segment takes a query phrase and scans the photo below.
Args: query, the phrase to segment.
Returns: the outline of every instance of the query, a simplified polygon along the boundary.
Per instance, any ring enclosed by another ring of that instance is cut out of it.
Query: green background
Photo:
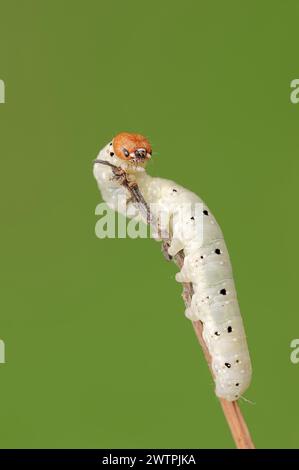
[[[0,77],[6,83],[6,104],[0,105],[1,199],[1,256],[0,337],[5,341],[7,363],[0,366],[0,447],[93,447],[198,448],[235,447],[213,392],[213,384],[189,322],[184,317],[180,286],[174,281],[176,267],[163,261],[158,244],[149,239],[98,239],[95,235],[95,208],[101,199],[92,175],[92,160],[113,135],[123,130],[143,132],[151,139],[156,155],[148,170],[151,174],[171,178],[198,193],[207,202],[223,229],[232,259],[238,292],[253,362],[253,382],[245,396],[256,404],[240,403],[257,447],[299,447],[298,394],[299,365],[290,363],[290,340],[299,336],[298,291],[298,126],[299,106],[290,102],[290,81],[299,77],[298,38],[299,4],[295,1],[148,1],[0,0]]]

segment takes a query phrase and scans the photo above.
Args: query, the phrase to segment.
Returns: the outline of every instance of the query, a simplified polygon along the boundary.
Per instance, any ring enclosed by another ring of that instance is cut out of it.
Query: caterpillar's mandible
[[[94,174],[104,199],[110,207],[131,216],[136,215],[136,207],[130,203],[126,189],[116,179],[109,164],[122,168],[133,182],[136,181],[147,203],[153,205],[157,218],[161,209],[168,214],[171,225],[172,242],[168,251],[172,256],[184,249],[185,258],[183,267],[176,277],[178,282],[192,282],[194,293],[190,308],[186,310],[186,316],[192,320],[201,320],[203,324],[203,336],[212,358],[212,365],[216,386],[216,395],[230,401],[237,400],[249,385],[251,378],[251,364],[242,320],[237,299],[228,252],[223,237],[221,230],[209,209],[198,196],[170,180],[152,177],[145,172],[145,164],[151,157],[151,146],[146,138],[139,134],[125,133],[119,134],[99,152],[98,159],[107,164],[94,164]],[[193,207],[202,203],[202,213],[199,219],[203,235],[198,237],[198,230],[194,229],[196,215],[191,215],[185,211],[186,204]],[[125,198],[125,204],[120,207],[119,202],[121,197]],[[180,230],[185,222],[188,230]]]

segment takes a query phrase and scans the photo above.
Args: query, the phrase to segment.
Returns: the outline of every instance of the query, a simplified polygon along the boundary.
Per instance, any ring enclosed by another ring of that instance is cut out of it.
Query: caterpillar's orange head
[[[144,164],[147,160],[151,158],[152,151],[151,146],[147,138],[142,135],[135,133],[122,132],[115,136],[113,140],[113,148],[116,156],[121,159],[133,164],[138,165]]]

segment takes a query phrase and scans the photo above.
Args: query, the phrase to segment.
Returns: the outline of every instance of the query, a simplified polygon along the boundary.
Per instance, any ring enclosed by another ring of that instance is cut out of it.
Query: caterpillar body
[[[185,313],[186,317],[193,321],[200,320],[203,324],[203,337],[212,358],[212,368],[215,380],[215,391],[216,395],[229,401],[236,401],[248,387],[251,379],[251,363],[242,319],[239,308],[228,251],[220,228],[210,210],[197,195],[170,180],[149,176],[145,170],[146,163],[151,157],[151,147],[147,139],[140,134],[120,133],[101,150],[94,165],[94,174],[103,197],[108,206],[130,217],[136,217],[136,206],[130,202],[127,189],[119,184],[113,175],[110,164],[122,168],[131,180],[136,182],[147,203],[154,208],[154,215],[159,219],[160,211],[166,212],[171,222],[171,242],[168,252],[173,257],[181,250],[185,251],[184,265],[176,277],[177,282],[192,282],[194,294],[190,306]],[[190,218],[190,212],[185,210],[186,203],[194,209]],[[196,206],[203,207],[200,215],[195,210]],[[201,229],[201,236],[199,236],[198,223]],[[108,165],[98,164],[100,160]],[[185,230],[181,231],[184,223]],[[124,201],[121,206],[119,200]]]

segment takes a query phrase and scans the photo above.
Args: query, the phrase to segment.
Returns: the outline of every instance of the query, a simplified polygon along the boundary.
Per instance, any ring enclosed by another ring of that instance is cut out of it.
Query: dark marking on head
[[[110,156],[113,157],[114,156],[114,152],[110,152]]]

